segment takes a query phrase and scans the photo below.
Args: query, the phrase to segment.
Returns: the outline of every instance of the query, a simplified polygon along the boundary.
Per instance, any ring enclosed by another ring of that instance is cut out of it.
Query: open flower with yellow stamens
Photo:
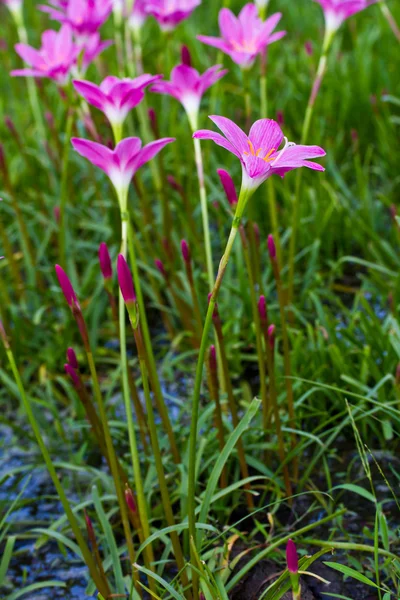
[[[262,53],[268,45],[282,38],[287,33],[283,31],[272,33],[275,28],[282,17],[281,13],[275,13],[264,22],[259,18],[257,8],[255,4],[249,3],[243,7],[237,18],[229,9],[225,8],[221,9],[219,16],[219,25],[221,34],[221,38],[198,35],[197,39],[206,44],[218,48],[230,56],[233,61],[244,69],[248,69],[252,66],[257,55]]]
[[[242,188],[252,193],[271,175],[276,174],[282,177],[289,171],[301,167],[307,167],[314,170],[325,171],[320,164],[307,160],[324,156],[325,152],[321,147],[315,146],[296,145],[285,138],[278,123],[270,119],[262,119],[255,122],[247,136],[232,120],[219,116],[208,117],[214,122],[224,135],[208,130],[200,130],[194,133],[195,138],[212,140],[238,157],[242,165]]]

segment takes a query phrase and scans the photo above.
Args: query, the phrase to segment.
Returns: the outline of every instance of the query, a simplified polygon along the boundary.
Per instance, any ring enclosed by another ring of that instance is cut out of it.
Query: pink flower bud
[[[261,295],[258,302],[258,309],[261,321],[266,323],[267,319],[267,311],[266,300],[264,295]]]
[[[392,204],[390,207],[390,213],[393,220],[395,220],[395,219],[397,215],[397,209],[396,205]]]
[[[224,188],[225,193],[229,203],[231,206],[237,204],[238,200],[236,189],[233,181],[230,175],[226,170],[222,169],[217,169],[218,174],[221,182]]]
[[[0,321],[0,336],[4,345],[5,349],[8,349],[10,347],[9,344],[7,335],[3,324],[1,320]]]
[[[119,254],[117,261],[117,272],[118,280],[121,292],[125,303],[127,304],[136,302],[136,296],[132,276],[128,265],[123,255]]]
[[[282,127],[284,124],[284,115],[283,111],[279,110],[281,111],[277,111],[276,116],[276,120],[280,127]]]
[[[181,250],[184,262],[187,263],[189,263],[191,259],[191,256],[189,247],[187,242],[184,238],[181,242]]]
[[[73,348],[69,347],[67,350],[66,354],[67,356],[67,360],[70,366],[74,368],[74,369],[78,369],[79,367],[79,365],[77,359],[76,354]]]
[[[354,144],[358,143],[359,137],[358,133],[356,129],[351,129],[351,137]]]
[[[87,513],[85,509],[84,512],[84,516],[87,530],[88,536],[91,542],[95,541],[95,534],[91,519],[90,518]]]
[[[53,114],[49,111],[46,111],[45,114],[45,118],[48,124],[51,128],[54,128],[55,123]]]
[[[133,494],[132,490],[128,487],[126,487],[125,491],[125,495],[126,503],[128,507],[128,508],[134,515],[137,511],[137,508],[135,500]]]
[[[66,373],[70,378],[71,379],[74,386],[77,390],[80,386],[80,381],[79,376],[76,371],[74,367],[69,364],[65,364],[64,367]]]
[[[186,45],[182,45],[181,52],[181,56],[182,64],[187,65],[185,66],[191,67],[192,65],[191,55],[189,49]]]
[[[110,255],[106,243],[102,242],[99,247],[99,258],[100,268],[103,276],[105,280],[110,280],[112,277],[112,265]]]
[[[176,191],[180,194],[182,195],[184,192],[182,185],[176,180],[174,176],[170,175],[168,175],[167,178],[167,180],[170,186]]]
[[[270,346],[273,351],[275,344],[275,334],[276,328],[273,324],[268,327],[268,337]]]
[[[60,220],[60,207],[58,206],[54,206],[53,211],[54,218],[57,224],[59,224]]]
[[[167,277],[166,271],[163,262],[159,259],[155,259],[154,262],[156,267],[162,276],[166,279]]]
[[[210,346],[209,355],[209,362],[210,370],[215,372],[217,369],[216,349],[214,345],[212,345]]]
[[[64,270],[59,265],[55,265],[56,274],[62,291],[69,306],[73,309],[73,304],[79,308],[79,303],[76,294],[70,281]]]
[[[274,261],[276,258],[276,248],[274,240],[273,235],[270,234],[267,241],[268,249],[271,260]]]
[[[158,135],[158,123],[156,113],[154,109],[149,107],[148,111],[148,115],[152,132],[157,139]]]
[[[307,55],[311,56],[313,53],[313,46],[311,41],[309,40],[307,40],[304,45]]]
[[[286,558],[288,570],[293,574],[297,574],[299,569],[298,558],[296,547],[295,543],[290,539],[289,540],[286,547]]]

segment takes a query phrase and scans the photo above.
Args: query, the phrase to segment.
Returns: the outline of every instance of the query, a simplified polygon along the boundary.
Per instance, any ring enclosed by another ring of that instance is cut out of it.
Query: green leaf
[[[157,581],[161,585],[166,589],[175,600],[185,600],[183,596],[178,593],[169,583],[160,576],[146,568],[135,563],[134,562],[134,567],[145,574],[149,577],[151,577]]]
[[[222,451],[219,455],[208,481],[204,496],[200,513],[199,521],[202,523],[206,523],[209,509],[215,490],[217,487],[223,469],[229,457],[236,445],[243,432],[248,428],[252,419],[259,409],[261,402],[259,398],[254,398],[244,416],[235,429],[230,435]]]
[[[45,589],[52,587],[56,587],[65,588],[66,584],[63,582],[50,580],[50,581],[41,582],[32,584],[23,589],[19,590],[8,596],[7,600],[15,600],[33,592],[38,590]]]
[[[372,493],[367,490],[364,488],[355,484],[349,484],[344,484],[333,487],[331,491],[338,489],[343,489],[357,494],[374,503],[375,505],[376,501],[376,500]]]
[[[12,556],[14,546],[16,540],[16,536],[9,536],[5,546],[0,564],[0,588],[4,583],[6,575]]]
[[[346,576],[353,578],[365,584],[375,588],[380,589],[377,585],[368,578],[351,568],[346,566],[339,563],[331,562],[324,562],[325,565],[331,568],[340,572]]]

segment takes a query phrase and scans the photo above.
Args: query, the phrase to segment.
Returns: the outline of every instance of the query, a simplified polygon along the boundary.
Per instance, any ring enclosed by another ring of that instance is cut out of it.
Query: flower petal
[[[255,152],[260,148],[262,149],[262,153],[261,158],[263,158],[273,149],[277,151],[282,142],[284,137],[281,129],[276,121],[269,119],[260,119],[253,124],[249,133],[249,137],[254,147]]]
[[[225,138],[219,133],[208,130],[198,130],[193,134],[193,138],[200,139],[212,140],[218,145],[224,148],[235,155],[240,159],[242,159],[242,156],[232,144]]]
[[[143,147],[143,149],[138,153],[134,159],[129,162],[129,167],[134,169],[135,172],[143,165],[148,162],[159,152],[168,144],[175,141],[175,138],[163,138],[152,142]]]
[[[241,156],[244,152],[248,150],[248,138],[246,134],[231,120],[227,118],[219,116],[213,115],[208,117],[213,121],[226,137],[231,144],[235,147],[239,156]]]
[[[207,36],[199,35],[197,36],[196,36],[198,40],[210,46],[215,47],[223,51],[224,52],[229,52],[230,47],[224,39],[216,37],[211,36]]]
[[[113,166],[114,164],[114,153],[107,147],[95,142],[79,138],[72,138],[71,142],[74,148],[80,155],[85,157],[93,164],[108,174]]]
[[[219,26],[221,34],[223,38],[228,41],[232,39],[240,39],[242,35],[242,26],[240,22],[234,14],[227,8],[222,8],[219,13]]]
[[[103,111],[106,103],[107,103],[107,98],[103,92],[100,87],[88,81],[82,80],[74,80],[73,84],[78,93],[90,104],[95,107]]]

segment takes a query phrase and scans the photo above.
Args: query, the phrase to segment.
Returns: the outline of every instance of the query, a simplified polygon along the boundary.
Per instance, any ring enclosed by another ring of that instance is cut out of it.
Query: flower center
[[[241,40],[243,41],[239,42],[236,40],[230,40],[231,45],[233,49],[237,52],[244,52],[252,54],[256,52],[257,50],[254,40]]]
[[[270,162],[274,160],[271,156],[276,150],[277,149],[273,148],[263,157],[260,156],[260,153],[264,151],[262,150],[264,149],[260,148],[255,151],[254,146],[251,140],[247,140],[247,142],[250,148],[250,152],[245,151],[243,154],[247,156],[251,155],[257,157],[266,162]]]

